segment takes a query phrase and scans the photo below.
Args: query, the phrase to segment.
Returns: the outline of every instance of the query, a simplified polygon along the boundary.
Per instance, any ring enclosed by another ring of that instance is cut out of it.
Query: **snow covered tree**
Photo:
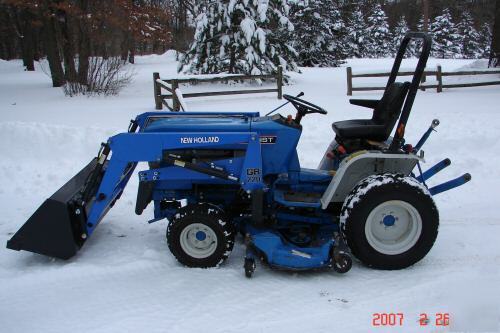
[[[254,75],[275,73],[279,65],[288,70],[297,70],[295,59],[297,54],[292,45],[291,34],[295,28],[288,18],[289,10],[286,0],[222,0],[207,4],[206,8],[196,18],[196,29],[193,42],[190,48],[183,56],[180,63],[179,71],[201,74],[226,72],[233,73],[253,74]]]
[[[492,36],[492,32],[490,24],[486,23],[484,23],[481,27],[479,37],[480,35],[479,42],[481,52],[480,57],[483,58],[487,59],[490,57],[491,49]]]
[[[442,15],[435,17],[430,27],[434,38],[434,41],[432,49],[432,55],[437,58],[459,58],[461,55],[461,50],[460,45],[461,39],[449,9],[447,8],[443,10]]]
[[[424,32],[424,21],[425,19],[423,15],[422,14],[419,19],[416,27],[418,32]]]
[[[378,58],[383,57],[387,57],[392,55],[393,41],[389,27],[387,16],[380,4],[376,3],[372,8],[370,15],[367,19],[368,27],[367,50],[367,55],[370,57],[374,57]]]
[[[348,19],[347,24],[347,34],[345,42],[348,50],[348,57],[362,58],[367,56],[367,40],[368,42],[367,33],[367,25],[360,8],[356,7],[351,13]]]
[[[470,12],[464,11],[462,14],[461,19],[457,26],[458,32],[460,36],[461,40],[461,49],[462,57],[466,59],[476,59],[480,57],[482,52],[480,42],[480,37],[477,31],[474,26],[474,21]]]
[[[338,67],[346,57],[346,51],[343,42],[345,35],[345,25],[341,17],[341,13],[335,0],[306,0],[292,5],[291,9],[293,14],[291,16],[295,29],[293,46],[298,51],[298,62],[300,66]]]
[[[407,23],[405,16],[402,16],[399,20],[394,28],[393,36],[395,41],[396,41],[396,45],[399,45],[399,43],[405,36],[409,31],[410,30]]]
[[[394,28],[393,35],[393,40],[394,42],[393,47],[393,51],[394,55],[396,55],[399,49],[399,47],[404,38],[409,31],[410,30],[407,23],[405,16],[402,16]],[[406,57],[410,57],[415,56],[415,45],[412,43],[407,50]]]
[[[500,0],[495,0],[495,17],[493,26],[492,37],[492,41],[490,49],[489,63],[488,67],[500,67]]]
[[[419,40],[412,40],[408,52],[413,56],[418,58],[420,55],[423,46],[421,41]],[[425,19],[424,15],[421,15],[417,23],[416,27],[416,31],[420,32],[424,32],[425,26]]]

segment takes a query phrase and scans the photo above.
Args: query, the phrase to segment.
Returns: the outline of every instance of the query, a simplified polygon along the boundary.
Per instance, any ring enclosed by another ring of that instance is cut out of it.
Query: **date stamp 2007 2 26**
[[[372,318],[372,326],[376,327],[385,326],[397,326],[401,327],[404,326],[405,317],[404,313],[373,313]],[[432,315],[425,313],[420,313],[418,321],[419,325],[423,327],[434,326],[438,327],[449,326],[450,324],[450,313],[436,313]]]

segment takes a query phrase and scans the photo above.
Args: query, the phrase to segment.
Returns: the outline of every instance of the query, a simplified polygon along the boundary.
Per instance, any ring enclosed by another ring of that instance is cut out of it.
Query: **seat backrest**
[[[403,104],[408,93],[410,85],[410,82],[393,82],[386,90],[382,98],[374,111],[372,120],[377,124],[385,126],[385,131],[388,138],[401,114]]]

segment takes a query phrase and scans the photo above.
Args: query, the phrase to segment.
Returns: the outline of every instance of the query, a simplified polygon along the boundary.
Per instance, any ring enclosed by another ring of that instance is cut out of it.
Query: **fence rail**
[[[180,84],[193,84],[217,82],[240,81],[259,80],[268,80],[272,79],[276,80],[276,88],[247,89],[223,91],[214,91],[182,94],[182,98],[192,98],[208,96],[233,95],[246,94],[269,93],[276,92],[278,99],[282,99],[283,77],[283,68],[279,66],[276,74],[260,75],[224,75],[211,77],[168,79],[161,79],[158,72],[153,73],[155,106],[157,110],[161,110],[164,106],[173,111],[179,111],[182,107],[177,93]],[[172,107],[167,102],[170,98],[172,101]],[[168,93],[162,93],[163,88]]]
[[[466,71],[444,72],[443,73],[442,66],[437,66],[436,70],[425,71],[420,85],[420,89],[425,91],[427,89],[436,89],[438,93],[442,92],[444,88],[460,88],[475,87],[496,85],[500,85],[500,81],[473,82],[467,83],[453,83],[447,84],[443,82],[443,77],[469,76],[480,75],[496,75],[500,74],[500,70],[476,71]],[[385,90],[385,86],[353,86],[353,78],[368,78],[389,77],[391,72],[371,73],[359,73],[353,74],[352,67],[347,67],[347,95],[351,97],[354,91],[366,91]],[[398,73],[398,76],[413,76],[414,72],[404,71]],[[427,83],[427,78],[434,76],[436,79],[436,83]]]

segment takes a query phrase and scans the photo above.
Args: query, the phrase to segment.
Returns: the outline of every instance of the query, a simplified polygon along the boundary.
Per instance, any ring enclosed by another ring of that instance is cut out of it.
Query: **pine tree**
[[[378,58],[391,56],[392,52],[393,44],[387,16],[380,4],[376,3],[373,7],[370,15],[367,20],[368,26],[368,40],[367,42],[368,56]]]
[[[327,2],[327,7],[331,3],[331,7],[329,7],[330,29],[332,31],[334,38],[333,38],[331,47],[337,58],[343,61],[348,55],[348,48],[345,42],[347,34],[347,28],[343,16],[342,1],[336,0],[330,0],[330,3]]]
[[[402,16],[394,28],[393,35],[393,40],[394,42],[393,47],[393,51],[394,55],[396,55],[399,49],[399,47],[404,38],[409,31],[410,30],[407,23],[405,16]],[[415,48],[413,43],[408,47],[406,55],[406,57],[410,57],[415,56]]]
[[[367,24],[358,5],[351,13],[348,19],[347,26],[347,34],[345,44],[348,50],[348,57],[362,58],[368,56],[367,44],[368,40],[367,35]]]
[[[407,23],[405,16],[401,16],[400,20],[399,20],[394,28],[393,37],[397,45],[399,45],[399,44],[408,32],[410,30]]]
[[[288,18],[289,10],[286,0],[231,0],[211,2],[198,16],[195,21],[196,25],[194,40],[190,48],[182,58],[180,64],[179,71],[201,74],[228,72],[226,73],[263,74],[275,73],[279,65],[288,70],[298,70],[295,61],[296,53],[291,44],[291,34],[295,28]]]
[[[318,0],[306,0],[292,5],[292,19],[295,27],[294,40],[294,47],[298,53],[298,62],[300,66],[338,67],[346,57],[345,45],[343,43],[343,38],[345,38],[345,25],[341,17],[340,11],[335,1],[329,0],[324,1]]]
[[[437,58],[459,58],[461,55],[461,50],[460,45],[461,39],[449,9],[447,8],[443,10],[442,15],[436,17],[431,24],[431,32],[433,33],[434,41],[432,49],[432,55]]]
[[[480,31],[480,35],[479,42],[481,52],[479,57],[488,59],[490,56],[491,50],[492,34],[492,30],[490,24],[486,23],[484,23],[481,27]]]
[[[492,41],[490,49],[489,62],[488,67],[492,68],[495,67],[500,67],[500,0],[495,0],[495,8],[494,21],[492,29]]]
[[[412,40],[409,47],[410,51],[409,51],[412,55],[413,56],[419,58],[422,50],[423,45],[421,40]],[[424,15],[421,15],[416,26],[416,30],[419,32],[424,32],[424,19],[425,21]]]
[[[466,11],[462,12],[461,20],[457,26],[458,32],[460,36],[461,40],[461,49],[462,57],[466,59],[476,59],[481,57],[482,53],[480,42],[480,37],[477,31],[474,26],[474,21],[470,12]]]
[[[417,24],[417,31],[422,32],[424,32],[424,21],[425,19],[423,15],[421,15]]]

